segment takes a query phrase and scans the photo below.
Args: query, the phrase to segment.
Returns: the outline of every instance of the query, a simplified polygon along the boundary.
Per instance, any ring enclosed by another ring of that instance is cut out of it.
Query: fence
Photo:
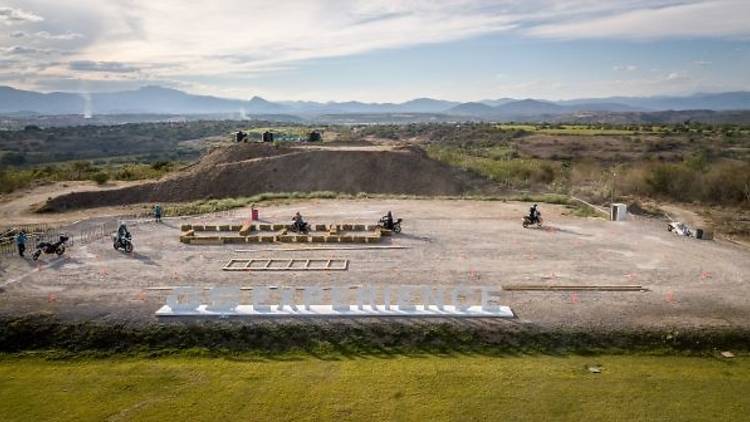
[[[38,243],[43,242],[56,242],[61,234],[66,234],[69,238],[67,244],[71,246],[77,244],[82,245],[99,239],[108,237],[117,230],[118,225],[118,221],[110,221],[99,224],[79,229],[70,229],[66,230],[59,227],[46,226],[44,232],[31,232],[29,228],[33,225],[21,225],[13,227],[10,231],[17,231],[21,229],[27,230],[28,235],[27,246],[27,250],[35,248]],[[14,235],[0,240],[0,256],[7,256],[14,255],[18,253]],[[34,230],[40,230],[42,225],[34,225]]]
[[[126,221],[128,225],[136,225],[153,221],[153,213],[148,212],[132,216],[129,220],[121,216],[119,220],[109,221],[94,225],[90,225],[77,229],[73,227],[66,228],[47,224],[26,224],[0,228],[0,256],[9,256],[18,254],[14,234],[23,229],[28,235],[27,250],[35,248],[39,242],[54,242],[58,240],[58,236],[63,233],[69,236],[68,245],[72,246],[76,244],[81,245],[107,237],[116,232],[120,221]],[[227,218],[236,218],[241,215],[236,208],[207,214],[212,217]],[[165,217],[169,216],[169,207],[162,213]]]

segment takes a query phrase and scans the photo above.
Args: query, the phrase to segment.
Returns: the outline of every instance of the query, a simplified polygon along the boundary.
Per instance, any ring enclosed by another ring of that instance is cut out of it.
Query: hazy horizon
[[[101,2],[81,0],[68,5],[44,0],[10,0],[0,6],[0,85],[42,92],[107,92],[129,90],[148,85],[169,87],[194,94],[246,100],[256,95],[271,101],[349,101],[398,103],[422,97],[461,102],[503,98],[558,100],[613,97],[670,96],[750,90],[750,2],[737,0],[630,0],[609,4],[586,0],[478,1],[279,1],[273,2],[226,0],[190,4],[173,1],[124,0]]]

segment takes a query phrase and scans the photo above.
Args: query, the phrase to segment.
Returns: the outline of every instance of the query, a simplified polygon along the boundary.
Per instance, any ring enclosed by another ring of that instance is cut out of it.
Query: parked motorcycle
[[[390,230],[396,233],[400,233],[401,231],[401,224],[402,220],[403,219],[399,218],[393,221],[392,226],[393,227],[387,227],[386,220],[381,218],[378,223],[379,226],[384,229]]]
[[[69,237],[64,235],[60,235],[58,241],[53,243],[45,242],[41,242],[37,244],[37,250],[32,254],[32,258],[35,262],[39,258],[42,253],[49,254],[55,254],[59,256],[63,255],[66,249],[66,243],[69,239]]]
[[[540,213],[534,222],[530,216],[524,216],[523,219],[522,224],[524,228],[527,228],[528,226],[536,224],[539,227],[541,227],[543,223],[543,219],[542,218]]]
[[[115,250],[122,250],[127,253],[132,253],[134,248],[132,242],[132,238],[129,234],[126,236],[118,238],[117,234],[113,234],[113,246]]]

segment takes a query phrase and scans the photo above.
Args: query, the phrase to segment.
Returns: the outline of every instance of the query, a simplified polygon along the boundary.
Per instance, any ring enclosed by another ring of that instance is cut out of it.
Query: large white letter
[[[337,286],[332,288],[331,291],[332,306],[333,310],[340,311],[350,311],[350,305],[347,298],[348,288],[344,287]]]
[[[376,301],[376,289],[371,285],[366,286],[362,286],[357,289],[357,303],[358,309],[363,310],[365,305],[370,306],[372,310],[377,310]]]
[[[219,312],[223,313],[234,312],[235,308],[239,305],[239,300],[241,292],[239,287],[213,287],[209,293],[209,302],[206,308],[207,311]]]
[[[322,293],[321,288],[316,286],[310,286],[304,288],[303,297],[304,305],[306,310],[310,310],[312,305],[319,304]]]
[[[398,299],[397,297],[398,309],[401,311],[415,311],[416,309],[415,305],[411,303],[411,295],[413,290],[413,286],[402,286],[404,285],[398,287]]]
[[[279,306],[277,310],[282,311],[285,306],[289,306],[293,311],[297,311],[297,307],[294,301],[294,288],[281,288],[281,296]]]
[[[422,294],[424,306],[424,310],[428,310],[431,305],[435,305],[440,310],[444,310],[444,306],[445,288],[439,287],[434,290],[429,286],[422,286]]]
[[[259,312],[270,312],[270,305],[265,303],[269,297],[269,292],[267,286],[254,286],[253,291],[253,307],[254,311]]]
[[[481,302],[482,310],[488,312],[495,312],[499,311],[499,305],[490,301],[491,297],[499,297],[499,292],[495,291],[494,292],[490,291],[488,287],[485,286],[481,288]]]
[[[176,287],[167,298],[166,303],[172,311],[177,313],[182,312],[194,312],[200,305],[200,298],[202,289],[194,287]]]
[[[467,303],[462,303],[459,299],[460,295],[465,297],[472,293],[472,289],[464,286],[458,286],[453,289],[452,295],[452,299],[454,307],[457,312],[464,312],[468,310],[469,306]]]

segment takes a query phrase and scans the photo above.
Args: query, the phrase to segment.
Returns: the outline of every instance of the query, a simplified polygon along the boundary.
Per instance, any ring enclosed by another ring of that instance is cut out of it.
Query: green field
[[[174,357],[47,360],[36,357],[0,357],[0,421],[81,420],[364,420],[587,420],[625,421],[636,420],[744,420],[750,412],[750,358],[732,359],[666,356],[549,356],[493,357],[465,355],[447,357],[431,355],[415,357],[324,357],[284,355],[273,358],[247,356],[215,358],[183,356]],[[587,367],[600,364],[602,373],[592,374]]]

